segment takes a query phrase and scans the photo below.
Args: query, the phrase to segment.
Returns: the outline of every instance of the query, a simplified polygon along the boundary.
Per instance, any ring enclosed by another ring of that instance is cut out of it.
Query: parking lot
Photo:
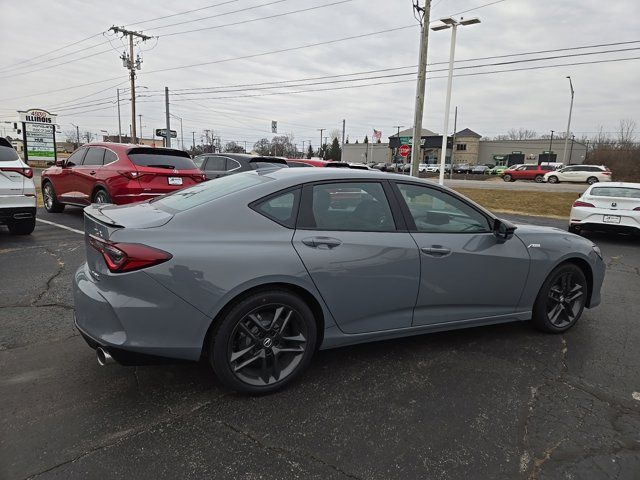
[[[37,229],[30,237],[13,237],[0,228],[0,261],[5,295],[0,301],[2,329],[0,336],[0,478],[330,478],[636,478],[640,469],[640,332],[636,307],[640,289],[640,251],[637,239],[593,234],[591,238],[601,247],[608,266],[601,307],[587,311],[577,325],[562,337],[539,333],[524,323],[462,330],[320,352],[307,373],[287,390],[264,398],[243,397],[222,389],[206,364],[137,367],[97,366],[95,355],[73,328],[72,274],[84,259],[81,209],[70,207],[64,214],[50,215],[39,208]],[[519,217],[510,219],[565,228],[564,221]],[[462,293],[467,280],[460,278]]]

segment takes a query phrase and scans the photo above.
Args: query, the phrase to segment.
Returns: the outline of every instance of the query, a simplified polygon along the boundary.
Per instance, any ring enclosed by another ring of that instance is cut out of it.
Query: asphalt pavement
[[[640,291],[640,241],[621,236],[590,235],[603,251],[608,266],[601,307],[586,311],[579,323],[564,335],[543,334],[532,329],[526,322],[441,333],[319,352],[304,376],[284,391],[261,398],[241,397],[222,388],[206,364],[135,367],[97,367],[94,353],[73,328],[72,275],[85,258],[81,209],[70,207],[61,215],[38,211],[39,219],[68,227],[39,222],[32,236],[14,237],[0,226],[0,268],[3,290],[0,301],[0,479],[137,478],[203,478],[286,479],[290,478],[411,479],[638,479],[640,474],[640,341],[637,308]],[[562,221],[541,218],[508,217],[520,221],[566,228]],[[461,279],[461,294],[473,285],[473,279]]]

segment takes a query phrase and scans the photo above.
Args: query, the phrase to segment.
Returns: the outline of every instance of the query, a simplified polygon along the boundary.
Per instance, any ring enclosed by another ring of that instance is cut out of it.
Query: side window
[[[85,157],[83,165],[88,166],[103,166],[104,154],[105,150],[102,148],[94,147],[90,147]]]
[[[207,157],[206,170],[213,171],[225,171],[225,158],[217,156],[211,156]]]
[[[269,197],[268,198],[257,202],[250,207],[270,219],[280,224],[289,228],[294,228],[296,219],[297,207],[300,195],[300,189],[295,190]]]
[[[395,231],[395,225],[390,207],[382,185],[375,182],[337,183],[315,185],[311,187],[311,198],[304,202],[310,201],[310,205],[305,205],[305,215],[303,215],[302,228],[307,228],[332,231],[361,231],[382,232]]]
[[[489,221],[486,216],[455,196],[439,190],[424,186],[407,184],[398,184],[398,187],[414,221],[418,232],[435,233],[478,233],[491,231]]]
[[[204,156],[198,156],[193,159],[194,164],[198,167],[196,168],[202,169],[203,167],[204,161],[205,163],[206,157]]]
[[[110,150],[105,150],[104,163],[104,165],[117,161],[118,159],[117,155],[112,151]]]
[[[226,160],[226,170],[229,171],[235,170],[239,168],[240,168],[240,163],[235,160],[228,158]]]
[[[76,151],[70,155],[67,159],[65,163],[66,166],[71,167],[75,166],[82,165],[83,159],[87,151],[87,148],[83,148]]]
[[[528,166],[524,167],[529,171],[538,170],[538,166],[536,165],[532,166]]]

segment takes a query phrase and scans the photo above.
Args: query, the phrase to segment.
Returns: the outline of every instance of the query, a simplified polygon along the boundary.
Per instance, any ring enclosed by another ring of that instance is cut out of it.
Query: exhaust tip
[[[115,361],[112,357],[104,348],[100,347],[96,349],[96,355],[97,361],[99,366],[104,366],[108,364],[115,363]]]

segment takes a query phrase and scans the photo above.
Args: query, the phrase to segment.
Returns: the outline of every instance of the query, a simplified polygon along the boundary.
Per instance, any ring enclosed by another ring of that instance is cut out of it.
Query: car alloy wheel
[[[105,191],[103,190],[99,190],[95,193],[94,198],[94,203],[101,204],[107,204],[111,203],[111,200],[109,194]]]
[[[543,181],[543,176],[541,175],[536,175],[534,179],[536,183],[542,183]]]
[[[53,205],[53,190],[50,184],[47,183],[44,187],[43,190],[43,199],[44,205],[47,210],[51,210]]]
[[[506,182],[510,182],[512,179],[511,175],[507,174],[503,176],[503,180]]]
[[[551,176],[549,177],[548,178],[548,182],[553,184],[558,183],[558,177],[556,176]]]
[[[535,326],[544,331],[560,333],[565,331],[575,324],[580,317],[586,304],[587,290],[587,283],[583,271],[577,266],[573,264],[564,264],[555,269],[549,276],[541,288],[533,310],[533,321]]]
[[[237,303],[225,315],[213,337],[209,349],[210,361],[218,377],[226,386],[242,393],[257,394],[270,393],[281,388],[291,381],[305,369],[314,353],[316,345],[317,326],[312,311],[302,299],[290,292],[276,290],[255,293]]]
[[[590,177],[587,179],[587,183],[590,185],[592,185],[598,182],[599,181],[598,178],[594,177]]]

